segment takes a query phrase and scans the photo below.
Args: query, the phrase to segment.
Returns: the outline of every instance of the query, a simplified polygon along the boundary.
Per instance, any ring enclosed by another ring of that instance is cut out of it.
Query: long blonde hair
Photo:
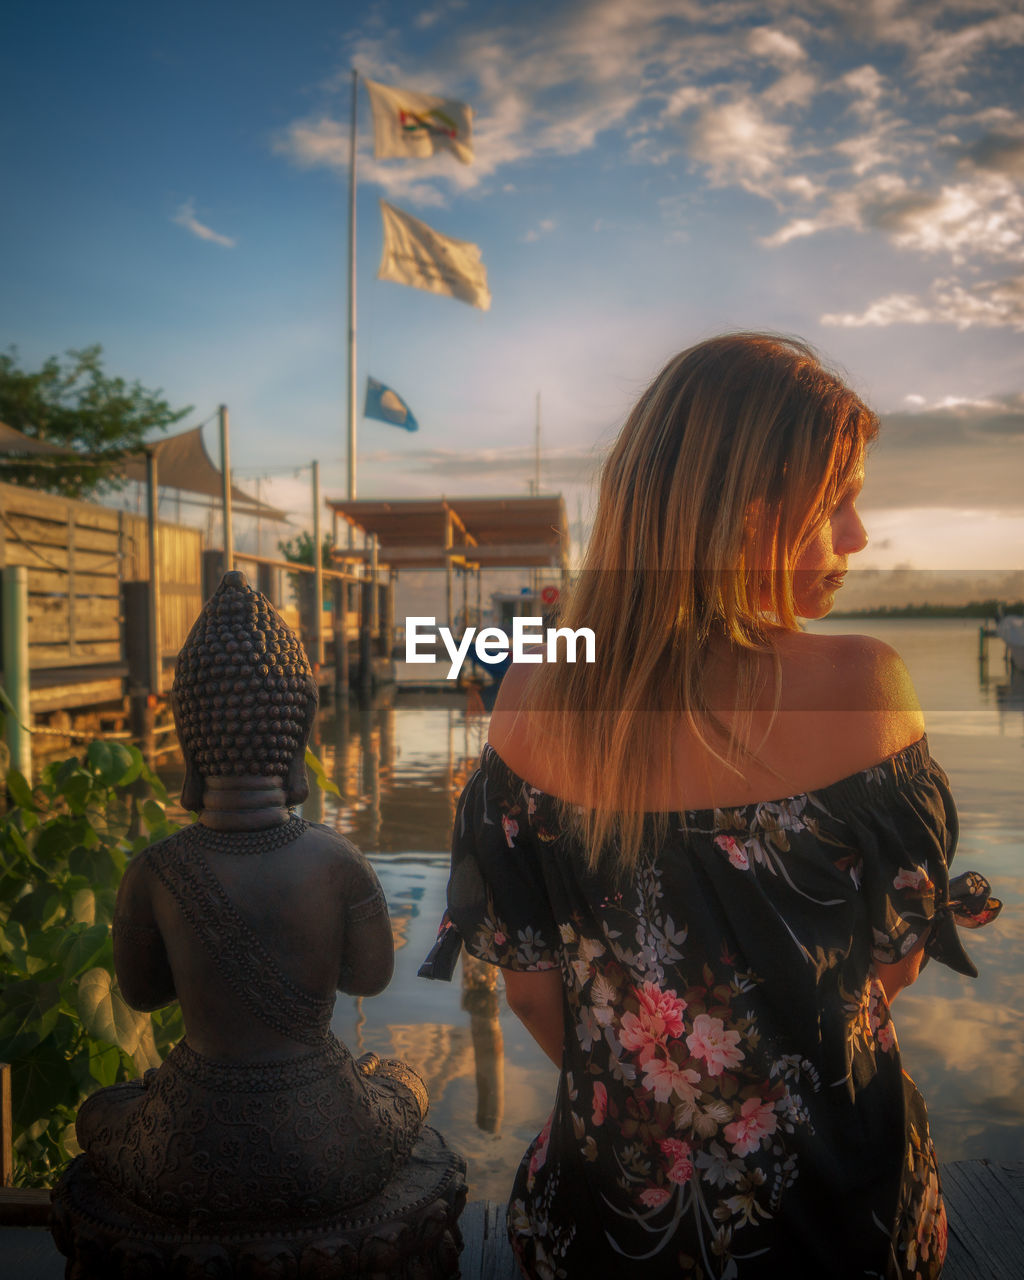
[[[753,707],[758,685],[757,654],[772,653],[772,634],[797,629],[792,570],[801,550],[841,497],[878,427],[876,416],[801,341],[765,334],[735,333],[704,341],[674,357],[639,398],[603,467],[595,523],[578,580],[569,596],[558,625],[595,631],[596,663],[548,663],[534,670],[524,703],[531,740],[586,801],[564,807],[583,835],[592,867],[609,854],[615,870],[629,872],[642,846],[644,816],[636,799],[670,771],[670,726],[685,720],[712,752],[739,772],[739,761],[751,751],[741,709]],[[708,701],[703,669],[712,637],[724,638],[737,660],[736,719],[727,731]]]

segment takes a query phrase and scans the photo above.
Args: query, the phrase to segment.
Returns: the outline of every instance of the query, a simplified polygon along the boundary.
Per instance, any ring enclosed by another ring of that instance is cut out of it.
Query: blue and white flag
[[[373,378],[368,376],[364,408],[364,417],[377,419],[413,432],[418,431],[418,423],[405,402],[392,390]]]

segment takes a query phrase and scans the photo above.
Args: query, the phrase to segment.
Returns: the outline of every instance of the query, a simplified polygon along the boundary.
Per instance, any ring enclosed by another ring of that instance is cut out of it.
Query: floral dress
[[[778,801],[671,814],[667,839],[650,840],[633,877],[618,887],[587,870],[580,843],[560,825],[556,800],[517,777],[489,745],[461,798],[454,831],[448,913],[425,973],[436,977],[439,954],[456,955],[459,937],[476,957],[514,971],[560,970],[564,989],[565,1051],[553,1113],[522,1159],[508,1206],[508,1231],[523,1272],[539,1278],[695,1276],[699,1280],[792,1277],[937,1277],[946,1251],[946,1223],[924,1101],[904,1071],[890,1010],[871,962],[895,963],[932,923],[928,952],[963,973],[976,974],[958,938],[949,904],[948,865],[956,844],[957,820],[946,778],[922,740],[874,767],[816,791]]]

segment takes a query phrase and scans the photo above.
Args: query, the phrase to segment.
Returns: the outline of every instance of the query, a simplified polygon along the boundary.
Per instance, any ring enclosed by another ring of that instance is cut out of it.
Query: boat
[[[1007,615],[998,620],[995,630],[997,635],[1004,641],[1014,667],[1024,672],[1024,617],[1017,615]]]

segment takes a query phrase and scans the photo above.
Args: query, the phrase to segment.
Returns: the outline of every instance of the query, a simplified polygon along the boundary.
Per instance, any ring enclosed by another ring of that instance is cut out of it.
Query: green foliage
[[[65,353],[65,358],[49,357],[37,372],[21,369],[15,348],[0,354],[0,420],[27,436],[89,455],[89,461],[45,457],[0,461],[0,480],[73,497],[84,496],[100,486],[119,488],[125,482],[110,472],[126,451],[137,449],[149,432],[166,429],[192,411],[190,407],[174,411],[158,391],[148,391],[137,381],[131,384],[102,372],[102,347],[98,344]]]
[[[312,566],[314,562],[314,544],[312,536],[308,531],[304,530],[294,537],[278,543],[278,548],[285,559],[292,563]],[[289,577],[302,611],[311,609],[315,588],[314,575],[306,573],[291,573]],[[331,567],[334,542],[332,535],[326,535],[322,542],[322,566]],[[323,593],[323,603],[327,604],[331,598],[331,585],[325,581]]]
[[[320,790],[333,795],[341,799],[341,792],[337,785],[328,775],[322,762],[316,754],[307,746],[305,752],[305,763]]]
[[[129,857],[177,829],[165,815],[166,789],[134,746],[95,740],[84,755],[48,764],[34,788],[15,769],[7,772],[6,785],[13,806],[0,821],[0,1060],[12,1063],[15,1177],[18,1185],[48,1185],[76,1150],[73,1121],[79,1102],[99,1086],[136,1077],[160,1059],[184,1031],[177,1005],[153,1014],[136,1013],[123,1001],[115,981],[110,927],[118,885]]]

